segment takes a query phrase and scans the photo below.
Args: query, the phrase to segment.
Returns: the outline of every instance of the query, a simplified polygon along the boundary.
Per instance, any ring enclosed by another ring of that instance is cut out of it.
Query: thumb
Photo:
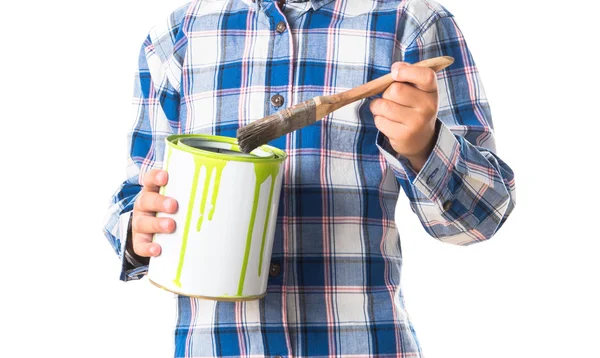
[[[391,71],[392,77],[395,81],[399,81],[399,74],[400,70],[404,67],[410,66],[410,64],[406,62],[396,62],[392,64]]]

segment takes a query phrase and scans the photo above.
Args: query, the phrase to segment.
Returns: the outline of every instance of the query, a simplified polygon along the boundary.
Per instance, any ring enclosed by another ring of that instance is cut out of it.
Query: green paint
[[[228,162],[232,161],[253,163],[257,180],[254,189],[254,201],[247,236],[241,275],[238,287],[238,293],[233,296],[224,293],[223,297],[243,297],[242,295],[247,268],[260,192],[261,185],[270,177],[272,178],[266,216],[263,228],[263,232],[259,262],[258,276],[261,276],[261,272],[267,228],[269,221],[276,178],[279,173],[279,164],[287,158],[286,153],[279,149],[268,146],[261,146],[262,150],[273,153],[273,156],[264,157],[254,156],[243,156],[231,155],[195,148],[178,141],[187,137],[201,138],[210,141],[231,144],[231,149],[240,152],[237,142],[234,138],[194,134],[192,135],[169,135],[166,140],[168,148],[166,166],[168,168],[172,147],[193,155],[195,167],[187,214],[183,234],[178,267],[174,284],[181,288],[180,280],[186,252],[188,238],[201,167],[206,166],[206,176],[203,184],[202,201],[200,205],[200,216],[196,226],[197,232],[201,231],[206,205],[208,191],[214,170],[215,176],[211,198],[211,208],[208,214],[208,221],[212,220],[216,205],[223,169]]]
[[[254,163],[256,177],[256,181],[254,191],[254,197],[253,204],[247,236],[246,245],[237,295],[240,296],[242,295],[250,251],[257,209],[259,200],[260,188],[261,184],[265,182],[267,178],[272,177],[269,199],[267,206],[267,214],[264,227],[266,227],[269,217],[269,213],[271,209],[271,204],[274,187],[274,183],[279,170],[278,165],[266,163]],[[266,235],[265,236],[266,229],[263,233],[259,262],[258,275],[261,274],[260,270],[262,266],[263,253]]]
[[[180,139],[190,137],[203,139],[214,142],[225,143],[232,144],[231,148],[235,151],[241,152],[235,138],[228,137],[197,134],[178,134],[168,136],[166,140],[168,145],[195,155],[201,155],[206,158],[221,159],[228,161],[246,162],[275,163],[280,163],[288,157],[285,152],[277,148],[265,145],[264,145],[259,148],[274,154],[273,156],[263,157],[250,155],[250,156],[233,155],[203,150],[192,147],[179,142]]]
[[[238,290],[237,295],[242,295],[244,284],[250,250],[255,219],[258,203],[258,195],[260,187],[259,181],[257,180],[255,185],[254,192],[254,199],[247,236],[245,251],[244,256],[240,278],[238,286]]]
[[[196,228],[197,232],[200,232],[204,216],[209,187],[212,177],[213,170],[217,169],[211,199],[211,210],[209,214],[209,220],[211,220],[213,215],[220,185],[220,180],[223,169],[228,162],[220,160],[216,160],[199,156],[194,156],[195,167],[187,213],[182,240],[182,245],[180,253],[180,257],[175,279],[173,282],[179,287],[181,287],[180,279],[186,252],[190,226],[198,184],[200,171],[203,166],[207,169],[203,185],[202,197],[200,207],[200,214]]]
[[[202,157],[194,156],[195,168],[189,202],[188,210],[185,223],[182,241],[182,246],[180,252],[180,257],[176,275],[176,277],[173,282],[177,287],[181,288],[181,284],[180,280],[187,246],[187,242],[189,231],[196,193],[198,180],[200,169],[203,159]]]
[[[266,240],[266,235],[272,206],[272,202],[275,184],[276,178],[279,172],[279,165],[265,165],[265,171],[258,175],[259,165],[255,164],[255,170],[257,173],[257,178],[266,174],[272,178],[271,181],[270,192],[269,196],[266,216],[263,228],[263,235],[261,243],[260,255],[258,269],[258,276],[261,277],[262,264],[263,260],[264,248]]]
[[[200,207],[200,213],[196,228],[197,232],[201,231],[202,224],[204,217],[209,185],[211,181],[212,177],[213,170],[216,170],[211,199],[211,209],[208,215],[208,221],[213,220],[212,219],[216,205],[216,200],[218,195],[218,191],[220,186],[220,181],[223,169],[227,163],[225,161],[209,159],[205,159],[203,164],[206,168],[206,175],[203,188],[202,201]],[[197,186],[197,183],[192,184]]]
[[[206,205],[206,198],[209,185],[212,175],[212,169],[207,166],[206,169],[206,173],[203,188],[202,197],[200,205],[200,212],[196,227],[196,232],[200,232],[204,216],[205,207]],[[197,183],[193,183],[192,185],[197,185]]]
[[[220,182],[224,166],[225,166],[226,162],[222,161],[224,162],[217,162],[216,168],[216,172],[213,189],[212,193],[211,204],[211,209],[209,213],[208,220],[211,221],[216,207],[216,201],[220,184]]]

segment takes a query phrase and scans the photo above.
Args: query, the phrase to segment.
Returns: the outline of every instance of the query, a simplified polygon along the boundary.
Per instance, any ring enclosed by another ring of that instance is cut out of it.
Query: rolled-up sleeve
[[[139,279],[147,272],[147,267],[134,259],[126,249],[131,235],[130,218],[134,203],[141,190],[144,174],[152,169],[162,167],[164,148],[164,138],[176,131],[179,125],[179,114],[182,53],[185,49],[186,38],[181,26],[187,5],[175,11],[165,22],[154,27],[150,32],[143,44],[140,52],[138,70],[135,77],[133,106],[134,124],[128,136],[127,178],[118,188],[112,197],[102,230],[121,262],[120,279],[124,281]]]
[[[515,206],[515,187],[514,174],[510,167],[497,156],[490,110],[478,71],[462,34],[452,16],[445,16],[434,21],[415,38],[403,54],[402,60],[411,63],[438,56],[452,56],[455,60],[454,64],[438,74],[439,105],[437,125],[437,141],[424,167],[417,173],[412,169],[408,160],[395,152],[384,135],[379,133],[377,143],[380,151],[393,171],[410,201],[411,208],[418,216],[425,230],[432,236],[444,242],[459,245],[466,245],[490,239],[503,224]]]

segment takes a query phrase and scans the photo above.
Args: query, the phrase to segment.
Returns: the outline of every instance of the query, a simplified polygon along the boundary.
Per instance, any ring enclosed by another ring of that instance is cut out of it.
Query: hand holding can
[[[165,170],[153,169],[144,175],[143,187],[141,192],[135,202],[133,211],[132,226],[132,245],[134,253],[141,257],[148,257],[160,255],[161,251],[160,245],[152,242],[155,233],[171,233],[175,231],[176,224],[172,218],[164,217],[157,217],[156,214],[160,212],[174,214],[177,210],[178,204],[175,199],[159,194],[160,187],[165,186],[168,181],[168,174]]]

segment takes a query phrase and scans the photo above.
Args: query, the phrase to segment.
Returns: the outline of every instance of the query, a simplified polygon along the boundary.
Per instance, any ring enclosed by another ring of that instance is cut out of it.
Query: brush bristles
[[[285,134],[284,128],[285,122],[278,112],[274,114],[261,119],[237,130],[237,137],[240,148],[244,153],[249,153],[256,148],[264,144]]]
[[[316,121],[316,106],[315,101],[311,99],[263,118],[237,130],[237,137],[240,148],[244,153],[249,153],[256,148],[273,140],[291,132],[306,126]]]

